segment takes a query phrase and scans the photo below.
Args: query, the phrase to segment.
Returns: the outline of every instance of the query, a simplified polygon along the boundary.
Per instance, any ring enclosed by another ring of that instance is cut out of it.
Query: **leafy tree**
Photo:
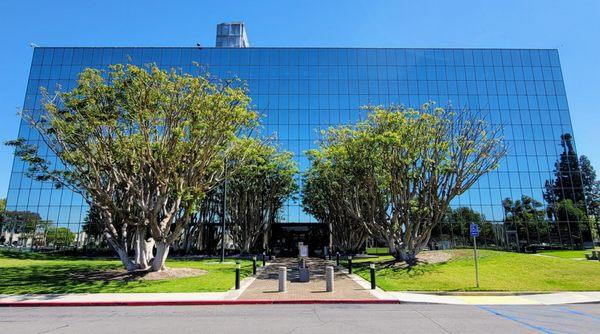
[[[87,68],[80,75],[76,87],[71,91],[45,97],[45,113],[39,115],[32,111],[24,111],[21,116],[38,131],[45,148],[29,145],[22,138],[8,143],[16,147],[16,155],[29,164],[29,171],[37,180],[54,182],[59,186],[65,186],[82,195],[86,202],[100,213],[105,241],[116,251],[127,270],[145,269],[162,270],[171,245],[178,239],[196,211],[198,202],[217,184],[222,175],[223,161],[229,154],[229,145],[239,132],[254,124],[257,115],[248,109],[249,99],[244,88],[237,82],[222,82],[208,76],[194,77],[190,75],[164,71],[155,66],[143,67],[115,65],[107,72]],[[46,148],[59,159],[62,168],[43,158],[38,152]],[[128,234],[135,232],[134,258],[128,256]],[[154,242],[156,246],[156,256],[150,261]]]
[[[342,179],[344,167],[357,165],[365,171],[361,176],[356,173],[348,183],[360,189],[349,203],[345,198],[329,197],[329,201],[334,201],[348,212],[354,212],[353,220],[366,226],[371,234],[388,241],[390,252],[397,258],[411,264],[415,263],[417,254],[428,244],[433,228],[444,219],[451,201],[471,187],[481,176],[494,169],[506,151],[499,134],[501,128],[490,126],[475,113],[467,110],[456,112],[451,109],[435,108],[432,103],[427,103],[419,110],[395,106],[389,108],[371,107],[368,119],[353,126],[345,126],[329,129],[320,145],[320,163],[330,166],[337,171],[331,174],[334,182]]]
[[[566,234],[570,236],[569,241],[571,248],[582,248],[584,242],[591,240],[589,219],[585,211],[585,208],[582,204],[578,205],[568,199],[566,199],[554,204],[552,210],[554,216],[558,219],[560,232],[561,236]],[[566,224],[560,224],[560,222],[566,222]]]
[[[102,222],[101,213],[96,207],[90,207],[86,215],[83,220],[82,229],[86,236],[86,243],[92,242],[97,243],[102,239],[103,231],[104,227]]]
[[[450,226],[451,234],[454,238],[453,243],[460,245],[467,245],[471,243],[470,228],[470,223],[475,223],[479,225],[480,229],[483,229],[485,220],[482,214],[468,207],[459,207],[455,209],[448,209],[448,211],[445,224]],[[487,235],[481,231],[480,236]],[[435,231],[433,234],[436,235]]]
[[[546,201],[551,204],[559,202],[568,199],[575,203],[584,203],[583,182],[581,170],[578,158],[573,145],[571,134],[566,133],[561,136],[561,144],[563,151],[555,164],[555,180],[547,180],[545,186],[546,190],[544,194]]]
[[[597,221],[600,216],[600,181],[596,179],[596,172],[587,156],[583,155],[579,159],[579,163],[581,170],[583,190],[586,201],[587,214],[592,217],[591,221],[595,223],[598,230],[598,235],[600,235],[600,226]]]
[[[197,211],[192,217],[184,232],[179,246],[185,253],[189,253],[192,249],[208,251],[209,252],[213,251],[212,246],[215,236],[214,231],[206,231],[205,227],[210,226],[221,226],[218,224],[221,216],[222,206],[222,186],[217,186],[207,193],[207,194],[200,202],[197,207]],[[212,235],[207,235],[207,232],[213,232]]]
[[[452,241],[452,247],[462,247],[472,245],[473,239],[470,233],[470,227],[471,223],[477,224],[479,229],[479,235],[477,238],[478,247],[487,247],[497,245],[497,237],[496,239],[497,230],[493,227],[496,225],[487,220],[484,215],[469,207],[458,207],[454,209],[449,208],[442,224],[438,224],[432,231],[432,239],[429,243],[439,241],[433,236],[440,236],[441,240],[445,238]]]
[[[526,244],[539,244],[549,236],[549,226],[545,219],[545,212],[542,203],[528,196],[524,195],[518,200],[514,201],[509,198],[504,199],[502,203],[505,215],[504,222],[507,230],[516,231],[519,249],[521,243]]]
[[[5,242],[11,245],[14,241],[14,235],[19,234],[21,239],[25,239],[31,236],[35,238],[36,234],[44,235],[44,229],[50,224],[49,221],[43,221],[38,213],[29,211],[5,211],[4,214],[6,229],[9,235]]]
[[[344,253],[353,254],[361,250],[367,238],[372,234],[367,225],[367,221],[373,220],[378,216],[384,215],[386,208],[384,193],[377,186],[374,176],[374,165],[370,149],[361,142],[353,139],[353,130],[347,127],[324,133],[325,137],[320,150],[310,150],[307,154],[312,166],[303,176],[302,202],[305,211],[314,216],[318,221],[328,224],[332,239],[333,245]]]
[[[240,250],[247,253],[254,247],[261,236],[265,236],[276,221],[284,203],[297,191],[297,184],[295,178],[298,168],[290,152],[278,152],[276,148],[257,139],[249,138],[242,138],[234,144],[228,161],[227,188],[227,219],[229,227],[229,234]]]
[[[51,245],[56,248],[60,248],[67,247],[72,245],[75,239],[75,235],[68,227],[63,227],[49,226],[46,232],[46,241],[47,245]]]
[[[544,198],[548,204],[547,211],[547,216],[556,223],[555,227],[561,237],[561,243],[564,243],[562,236],[567,235],[570,247],[582,247],[584,241],[591,241],[591,233],[588,219],[586,213],[587,208],[586,201],[586,195],[584,187],[584,176],[576,153],[574,148],[571,134],[566,133],[561,136],[561,143],[563,150],[555,164],[554,179],[546,181],[545,185]],[[587,170],[586,181],[591,183],[594,176],[591,169],[587,168],[592,166],[586,166]],[[593,184],[588,184],[587,189],[591,191],[593,188]],[[587,159],[583,159],[585,164]]]

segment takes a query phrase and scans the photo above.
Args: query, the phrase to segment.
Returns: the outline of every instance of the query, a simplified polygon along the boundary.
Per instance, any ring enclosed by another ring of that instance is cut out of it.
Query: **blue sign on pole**
[[[470,233],[472,237],[477,237],[479,236],[479,232],[478,225],[475,223],[471,223],[470,226]]]
[[[479,235],[479,231],[478,226],[476,223],[471,223],[470,226],[470,233],[473,238],[473,245],[474,255],[475,267],[476,283],[476,287],[479,288],[479,277],[478,272],[477,251],[477,243],[476,239]]]

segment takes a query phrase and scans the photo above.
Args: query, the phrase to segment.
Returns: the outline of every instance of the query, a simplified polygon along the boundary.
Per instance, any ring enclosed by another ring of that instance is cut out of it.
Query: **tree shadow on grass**
[[[43,253],[31,251],[4,250],[0,250],[0,258],[18,259],[25,260],[60,260],[69,261],[93,259],[98,260],[115,260],[117,257],[97,256],[73,255],[67,255],[60,252],[47,252]]]
[[[391,260],[380,262],[375,262],[377,270],[381,273],[388,274],[397,278],[413,278],[433,273],[440,272],[440,267],[448,263],[449,261],[444,261],[431,264],[423,261],[418,261],[417,264],[410,266],[405,261],[400,261],[393,259],[395,260]],[[369,270],[370,262],[365,262],[356,266],[361,270]]]
[[[74,266],[68,265],[57,265],[53,266],[25,266],[0,268],[0,294],[38,294],[75,293],[87,293],[104,292],[107,290],[118,290],[131,284],[140,285],[139,278],[144,275],[141,273],[135,273],[131,274],[127,273],[117,265]]]

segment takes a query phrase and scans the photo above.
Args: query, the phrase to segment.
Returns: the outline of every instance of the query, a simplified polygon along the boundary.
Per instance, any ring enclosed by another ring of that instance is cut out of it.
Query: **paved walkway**
[[[326,265],[332,265],[332,262],[316,258],[308,258],[307,265],[310,269],[310,282],[298,282],[299,273],[297,259],[285,258],[274,261],[264,269],[239,297],[240,300],[333,300],[339,299],[353,300],[377,299],[369,290],[360,285],[342,271],[336,270],[334,276],[334,292],[326,292],[324,274]],[[286,292],[278,292],[278,271],[280,266],[284,266],[288,268],[288,283]]]

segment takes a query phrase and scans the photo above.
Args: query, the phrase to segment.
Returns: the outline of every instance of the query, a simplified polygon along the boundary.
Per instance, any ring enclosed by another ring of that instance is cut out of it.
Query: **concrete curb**
[[[323,299],[319,300],[207,300],[201,301],[197,300],[181,301],[110,301],[88,302],[4,302],[0,303],[0,307],[94,307],[117,306],[200,306],[223,305],[262,305],[285,304],[293,305],[294,304],[400,304],[400,300],[383,300],[361,299],[346,299],[330,300]]]
[[[425,295],[448,296],[517,296],[540,295],[546,295],[559,293],[564,291],[526,291],[522,292],[518,291],[513,292],[507,291],[442,291],[413,291],[407,290],[405,291],[393,291],[395,292],[399,292],[417,294]]]

